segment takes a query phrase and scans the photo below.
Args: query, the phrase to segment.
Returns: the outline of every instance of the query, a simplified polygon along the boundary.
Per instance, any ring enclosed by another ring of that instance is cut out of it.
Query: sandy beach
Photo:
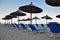
[[[30,32],[26,32],[16,29],[11,28],[11,27],[6,26],[2,24],[0,26],[0,40],[60,40],[60,38],[56,38],[50,37],[46,34],[48,33],[36,33]]]

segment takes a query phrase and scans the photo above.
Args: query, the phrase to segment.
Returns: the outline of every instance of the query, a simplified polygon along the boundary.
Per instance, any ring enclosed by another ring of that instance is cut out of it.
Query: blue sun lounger
[[[10,24],[5,24],[5,26],[12,27],[12,25]]]
[[[41,27],[47,27],[47,25],[45,24],[34,24],[34,26]]]
[[[12,28],[15,28],[14,24],[10,24]]]
[[[55,33],[59,33],[60,32],[60,28],[59,24],[55,23],[49,23],[48,26],[50,28],[51,32]]]
[[[27,27],[23,24],[19,24],[21,27],[21,29],[26,30],[27,30]]]
[[[10,24],[8,24],[9,27],[14,27]]]
[[[14,28],[17,27],[17,24],[5,24],[5,26],[12,27]]]
[[[30,27],[32,31],[41,32],[42,32],[47,29],[43,28],[37,29],[36,28],[34,25],[30,24],[29,23],[29,27]]]
[[[55,22],[51,22],[48,24],[47,25],[50,29],[50,33],[54,34],[53,35],[53,37],[55,33],[56,37],[58,35],[59,37],[60,33],[60,24],[59,24]],[[57,34],[57,35],[56,36],[56,34]]]
[[[18,24],[10,24],[11,28],[16,29],[20,29]]]
[[[19,24],[15,24],[16,28],[20,29]]]

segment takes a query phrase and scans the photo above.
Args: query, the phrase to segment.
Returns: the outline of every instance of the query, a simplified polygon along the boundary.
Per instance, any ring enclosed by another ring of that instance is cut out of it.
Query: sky
[[[33,5],[34,5],[44,10],[42,11],[44,12],[37,14],[33,14],[33,18],[34,17],[36,16],[40,18],[40,20],[39,19],[37,23],[45,23],[45,19],[41,19],[41,17],[46,16],[44,15],[48,15],[53,18],[52,20],[48,20],[48,22],[59,22],[60,21],[58,17],[57,19],[55,16],[60,14],[60,7],[56,7],[50,6],[45,3],[45,0],[0,0],[0,22],[5,22],[1,19],[4,17],[7,15],[8,15],[12,12],[17,11],[20,6],[29,5],[32,1]],[[24,12],[24,13],[28,14],[26,16],[22,17],[20,17],[20,19],[24,19],[25,17],[25,19],[31,16],[29,15],[31,14]],[[13,22],[17,22],[17,18],[15,18],[14,17]],[[33,23],[35,23],[35,20],[33,20]],[[26,23],[26,22],[25,21],[25,23]]]

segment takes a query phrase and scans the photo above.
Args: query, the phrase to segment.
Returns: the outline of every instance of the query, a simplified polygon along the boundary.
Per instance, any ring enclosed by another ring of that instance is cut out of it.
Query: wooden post
[[[37,24],[37,20],[35,18],[35,24]]]
[[[11,18],[11,22],[12,24],[12,20]]]
[[[8,21],[7,19],[7,23],[8,25]]]
[[[46,25],[47,23],[47,18],[46,20]]]
[[[6,25],[6,21],[5,19],[5,23]]]
[[[32,12],[30,16],[31,16],[31,20],[32,18]],[[32,24],[32,19],[30,23]]]
[[[30,10],[31,16],[31,20],[32,18],[32,8],[31,6],[31,10],[30,8],[31,12]],[[30,23],[32,24],[32,20],[31,21]],[[31,4],[32,5],[32,1]]]
[[[18,18],[18,25],[20,23],[19,20],[19,15]]]
[[[36,25],[37,23],[37,18],[36,20]]]

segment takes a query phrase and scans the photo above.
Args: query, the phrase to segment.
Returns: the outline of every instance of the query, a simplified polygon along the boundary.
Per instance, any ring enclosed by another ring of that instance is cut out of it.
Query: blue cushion
[[[59,24],[52,22],[53,23],[49,23],[48,26],[50,28],[51,32],[55,33],[59,33],[60,32],[60,28]]]
[[[27,29],[27,28],[24,24],[20,24],[20,25],[23,29]]]
[[[30,24],[29,23],[29,27],[34,31],[38,31],[37,30],[34,25]]]

